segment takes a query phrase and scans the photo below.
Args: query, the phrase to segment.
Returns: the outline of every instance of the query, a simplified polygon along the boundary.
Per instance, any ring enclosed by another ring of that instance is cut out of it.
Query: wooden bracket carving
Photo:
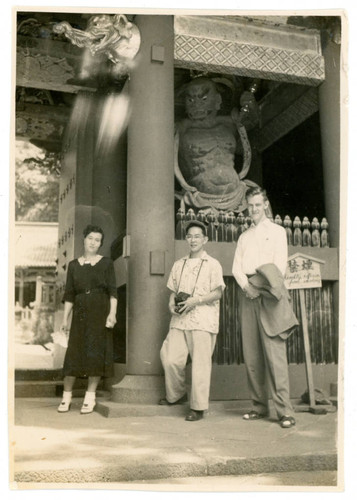
[[[92,55],[105,55],[112,63],[116,65],[116,72],[125,75],[129,72],[133,64],[133,60],[137,53],[140,47],[140,33],[137,27],[122,14],[114,15],[104,14],[93,16],[89,19],[87,27],[84,31],[74,28],[66,21],[56,24],[53,29],[56,34],[64,34],[75,46],[88,48]]]

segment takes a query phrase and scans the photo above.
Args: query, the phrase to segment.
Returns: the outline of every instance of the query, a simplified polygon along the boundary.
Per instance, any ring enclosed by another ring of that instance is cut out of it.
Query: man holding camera
[[[190,410],[186,417],[186,421],[196,421],[203,418],[203,413],[208,407],[213,352],[219,327],[219,301],[225,287],[221,265],[218,261],[207,254],[203,247],[208,241],[205,223],[194,220],[188,222],[186,226],[186,239],[190,251],[189,255],[175,262],[171,271],[167,285],[171,292],[169,303],[169,308],[172,315],[169,332],[160,351],[160,355],[165,373],[166,398],[160,400],[159,405],[171,405],[180,404],[186,401],[185,369],[189,353],[192,361],[192,380],[190,400]]]

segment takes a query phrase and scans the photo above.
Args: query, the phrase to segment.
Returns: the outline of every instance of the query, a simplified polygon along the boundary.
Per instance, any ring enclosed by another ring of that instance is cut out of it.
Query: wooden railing
[[[19,343],[36,344],[46,344],[47,342],[51,342],[51,334],[54,330],[54,317],[55,311],[53,305],[35,304],[33,308],[26,307],[22,307],[17,303],[15,306],[15,341]]]
[[[206,223],[209,241],[218,242],[236,242],[241,234],[250,227],[252,222],[250,217],[240,213],[236,216],[234,212],[219,212],[218,215],[212,212],[206,213],[201,210],[196,213],[191,207],[186,213],[183,209],[179,209],[176,215],[176,224],[175,239],[180,240],[185,239],[185,224],[191,220],[198,220]],[[297,216],[293,218],[287,215],[282,219],[280,215],[276,215],[272,221],[285,228],[288,244],[294,246],[317,247],[329,247],[328,221],[323,217],[320,222],[315,216],[310,222],[308,217],[301,218]]]
[[[15,306],[15,318],[17,322],[19,322],[23,320],[31,320],[32,316],[32,311],[34,311],[27,306],[25,307],[21,307],[19,303],[17,302]]]

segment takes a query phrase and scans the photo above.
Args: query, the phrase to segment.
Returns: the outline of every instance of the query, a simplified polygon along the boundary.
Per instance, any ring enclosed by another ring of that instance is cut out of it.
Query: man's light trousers
[[[165,374],[166,399],[172,403],[183,397],[186,392],[185,375],[185,371],[188,354],[190,354],[192,362],[192,381],[190,401],[190,408],[194,410],[207,410],[208,408],[212,362],[212,356],[214,349],[217,335],[205,331],[195,330],[188,330],[170,329],[170,330],[161,348],[160,355]]]

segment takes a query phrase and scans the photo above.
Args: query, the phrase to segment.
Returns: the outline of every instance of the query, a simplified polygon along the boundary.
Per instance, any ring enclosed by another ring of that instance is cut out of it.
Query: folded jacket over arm
[[[292,309],[289,293],[284,284],[284,278],[278,267],[274,264],[265,264],[256,269],[256,273],[249,278],[249,283],[259,290],[260,295],[259,300],[261,301],[260,310],[260,319],[266,333],[272,337],[279,335],[283,338],[287,338],[299,323]]]

